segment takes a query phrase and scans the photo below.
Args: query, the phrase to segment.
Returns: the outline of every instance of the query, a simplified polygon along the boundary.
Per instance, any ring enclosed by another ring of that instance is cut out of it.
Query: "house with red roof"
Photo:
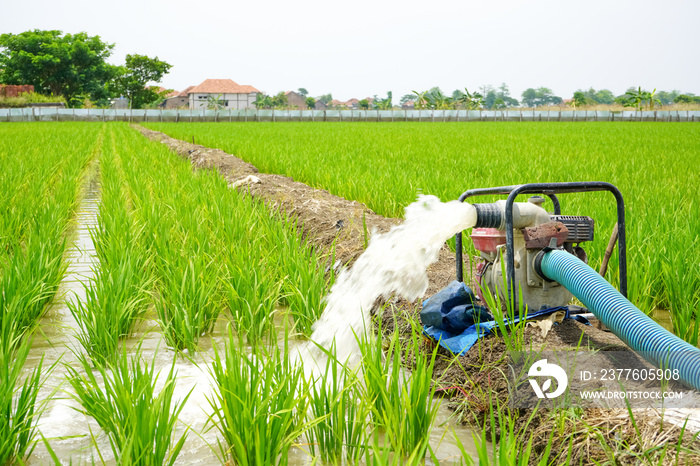
[[[340,101],[336,99],[334,99],[330,101],[329,105],[333,108],[344,108],[345,106],[345,102]]]
[[[255,108],[253,104],[256,101],[257,95],[261,92],[252,86],[248,85],[240,85],[230,79],[208,79],[198,85],[188,90],[189,109],[196,109],[207,108],[209,97],[216,99],[220,102],[224,109],[250,109]]]
[[[287,101],[290,108],[307,109],[306,101],[306,97],[294,91],[289,91],[284,93],[287,98]]]
[[[190,86],[180,92],[170,96],[165,99],[162,105],[163,108],[170,109],[187,108],[189,104],[189,91],[196,86]]]

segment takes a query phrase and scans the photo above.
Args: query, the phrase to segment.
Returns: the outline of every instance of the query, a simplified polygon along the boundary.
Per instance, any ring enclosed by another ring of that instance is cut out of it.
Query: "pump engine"
[[[536,264],[536,257],[544,248],[552,246],[561,247],[587,263],[587,256],[580,244],[594,239],[594,220],[586,216],[551,215],[542,208],[544,197],[534,196],[526,202],[513,202],[513,259],[515,278],[515,294],[519,297],[522,292],[522,304],[526,305],[530,311],[566,305],[572,298],[571,293],[560,284],[538,274]],[[498,293],[502,303],[506,303],[506,268],[508,249],[506,248],[505,201],[498,201],[492,204],[474,204],[478,214],[478,223],[472,231],[471,238],[475,247],[480,253],[480,261],[477,265],[475,278],[479,297],[484,300],[482,290],[487,289],[494,294]]]

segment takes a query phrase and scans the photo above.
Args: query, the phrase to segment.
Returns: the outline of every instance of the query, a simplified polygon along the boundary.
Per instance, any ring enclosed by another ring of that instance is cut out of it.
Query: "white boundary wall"
[[[256,122],[260,121],[283,122],[287,121],[380,122],[468,122],[491,121],[565,121],[570,122],[611,121],[700,122],[700,111],[574,111],[556,111],[540,110],[530,111],[508,110],[346,110],[193,110],[167,109],[78,109],[32,108],[0,109],[0,122],[45,121],[79,121],[178,122]]]

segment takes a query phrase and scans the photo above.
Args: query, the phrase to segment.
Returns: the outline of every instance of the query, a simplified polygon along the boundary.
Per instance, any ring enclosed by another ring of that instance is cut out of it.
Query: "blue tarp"
[[[459,334],[454,334],[436,327],[428,326],[424,326],[424,333],[439,342],[439,344],[456,355],[461,355],[467,352],[476,342],[480,338],[490,333],[497,325],[496,320],[492,320],[472,325]],[[563,310],[567,312],[566,318],[568,318],[568,307],[557,307],[529,313],[523,320],[526,320],[551,314],[558,311]],[[521,318],[517,317],[512,320],[507,319],[504,323],[508,326],[519,323]]]
[[[454,334],[459,334],[478,322],[493,320],[487,308],[476,304],[477,298],[469,287],[464,282],[453,281],[445,288],[436,293],[424,302],[420,315],[422,325],[433,327]]]
[[[453,281],[450,285],[437,293],[423,303],[423,309],[421,313],[421,320],[424,325],[424,334],[438,341],[440,345],[458,356],[465,353],[476,343],[478,339],[490,333],[497,327],[497,323],[483,307],[473,304],[476,300],[470,289],[462,282]],[[588,324],[588,320],[581,316],[570,316],[568,307],[555,307],[528,313],[524,320],[545,316],[561,310],[566,312],[565,318],[574,318],[580,322]],[[521,319],[518,317],[504,320],[506,326],[517,324]]]

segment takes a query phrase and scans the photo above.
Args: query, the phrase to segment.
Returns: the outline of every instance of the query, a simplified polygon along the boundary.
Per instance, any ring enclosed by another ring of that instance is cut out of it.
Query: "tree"
[[[695,96],[694,94],[690,93],[686,93],[684,94],[680,94],[674,98],[673,102],[681,104],[700,103],[700,96]]]
[[[37,30],[16,34],[0,34],[0,83],[9,84],[32,84],[38,93],[63,96],[70,106],[78,105],[87,97],[94,101],[106,99],[109,95],[105,84],[115,76],[116,68],[105,61],[111,55],[114,44],[103,42],[99,36],[89,36],[84,32],[73,34],[64,34],[57,30]]]
[[[680,91],[676,90],[669,91],[671,92],[665,91],[660,91],[656,94],[662,106],[663,105],[668,105],[674,102],[674,100],[679,94],[680,96]]]
[[[654,102],[660,103],[658,99],[655,98],[656,90],[655,88],[652,92],[646,91],[642,91],[641,86],[635,91],[634,89],[626,91],[627,101],[623,106],[630,107],[634,107],[638,111],[642,111],[645,104],[649,105],[650,110],[654,110]]]
[[[655,107],[655,103],[661,104],[661,103],[657,97],[656,99],[656,88],[654,88],[654,90],[650,92],[647,91],[645,96],[649,106],[650,110],[654,111]]]
[[[126,62],[125,66],[119,67],[118,75],[114,81],[113,89],[119,94],[126,96],[129,101],[131,108],[140,108],[158,99],[158,93],[151,87],[146,87],[149,82],[159,83],[164,75],[168,73],[172,65],[158,59],[158,57],[151,58],[144,55],[132,54],[126,55]]]
[[[627,107],[635,107],[637,111],[641,111],[642,103],[644,98],[644,94],[640,86],[637,91],[626,91],[627,99],[628,103],[624,105]]]
[[[306,105],[308,109],[314,109],[316,104],[316,100],[312,97],[307,97],[305,100]]]
[[[308,91],[304,88],[298,88],[298,93],[304,97],[306,97],[308,95]]]
[[[256,100],[252,103],[258,110],[263,109],[270,108],[272,105],[272,99],[268,96],[262,93],[258,93],[256,96]]]
[[[614,103],[615,97],[611,91],[606,89],[602,89],[597,91],[592,87],[585,91],[578,89],[577,92],[581,92],[583,93],[588,104],[594,103],[601,104],[609,105]]]
[[[328,105],[333,99],[332,94],[329,93],[329,94],[322,95],[317,98],[317,100],[319,100],[325,104]]]
[[[159,108],[164,105],[165,100],[168,98],[169,94],[174,91],[171,89],[163,89],[159,87],[155,86],[148,86],[153,90],[157,96],[157,98],[144,106],[143,108],[148,108],[155,109]],[[221,100],[222,107],[226,101]]]
[[[562,103],[561,97],[554,95],[551,89],[545,87],[541,87],[536,89],[530,88],[526,89],[522,94],[522,104],[528,107],[548,106]]]
[[[272,98],[270,103],[271,103],[272,108],[276,109],[280,109],[284,108],[288,106],[288,101],[287,97],[284,92],[285,91],[281,91],[273,97]]]
[[[393,106],[393,95],[392,91],[387,91],[387,98],[383,99],[380,99],[375,96],[373,101],[375,109],[386,110],[390,110]]]
[[[404,94],[400,99],[400,105],[402,105],[402,106],[407,103],[406,102],[410,101],[414,101],[416,96],[413,94]]]
[[[489,90],[484,99],[484,107],[488,109],[492,109],[497,98],[495,91],[493,89]]]
[[[490,85],[482,85],[480,89],[480,94],[483,96],[487,96],[489,92],[494,91],[493,87]]]
[[[488,84],[481,87],[481,92],[483,107],[488,109],[495,108],[497,100],[498,102],[499,108],[504,108],[518,106],[519,104],[518,100],[510,96],[509,89],[506,83],[502,83],[497,90]]]
[[[575,92],[574,92],[571,104],[574,108],[586,105],[590,102],[589,101],[583,91],[577,91]]]
[[[369,109],[369,100],[367,99],[363,99],[359,101],[359,108],[362,109]]]
[[[451,99],[443,94],[439,87],[433,87],[426,93],[425,97],[428,102],[429,108],[438,109],[449,109],[453,107],[454,103]]]
[[[455,102],[461,102],[462,98],[464,97],[464,93],[461,90],[457,89],[453,91],[452,96],[452,100]]]
[[[519,104],[518,100],[510,96],[509,89],[506,83],[502,83],[499,87],[496,93],[497,99],[501,99],[506,107],[511,107],[518,106]]]

